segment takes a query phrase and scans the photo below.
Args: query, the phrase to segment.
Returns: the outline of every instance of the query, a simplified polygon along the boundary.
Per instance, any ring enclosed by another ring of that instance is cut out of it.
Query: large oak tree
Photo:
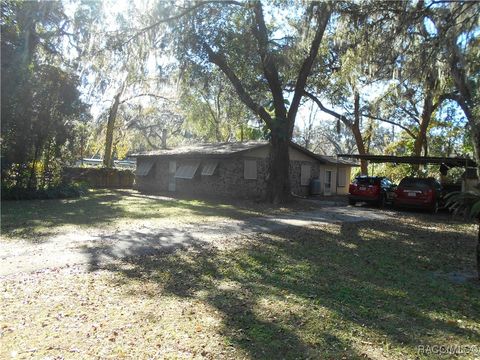
[[[268,200],[275,203],[287,201],[290,196],[289,171],[289,144],[292,138],[295,121],[308,79],[316,59],[326,29],[333,12],[333,5],[328,2],[314,2],[305,4],[275,3],[264,5],[261,1],[247,2],[225,1],[227,2],[206,2],[188,3],[187,7],[160,18],[141,31],[150,31],[158,24],[175,19],[171,30],[175,34],[176,56],[182,66],[201,65],[207,73],[214,66],[221,70],[235,90],[238,97],[268,128],[270,141],[272,146],[268,180]]]

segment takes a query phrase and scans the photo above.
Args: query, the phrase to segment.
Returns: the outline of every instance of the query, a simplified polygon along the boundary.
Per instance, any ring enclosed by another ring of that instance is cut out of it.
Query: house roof
[[[263,147],[270,145],[268,141],[249,141],[247,142],[236,142],[214,143],[203,143],[185,146],[169,149],[156,150],[132,155],[132,157],[153,157],[158,156],[167,157],[171,156],[180,157],[200,157],[219,156],[221,157],[228,156]],[[357,166],[357,164],[351,161],[341,159],[331,156],[318,155],[295,143],[291,142],[290,146],[295,149],[318,161],[323,164],[337,164],[342,165]]]
[[[356,162],[339,158],[338,158],[334,156],[318,155],[321,158],[327,163],[330,164],[339,165],[358,166],[360,165]]]
[[[268,141],[248,141],[250,142],[210,143],[205,143],[183,146],[172,149],[168,149],[156,150],[132,155],[133,157],[154,156],[163,156],[182,155],[193,156],[198,155],[202,156],[219,155],[229,155],[262,147],[268,145]]]

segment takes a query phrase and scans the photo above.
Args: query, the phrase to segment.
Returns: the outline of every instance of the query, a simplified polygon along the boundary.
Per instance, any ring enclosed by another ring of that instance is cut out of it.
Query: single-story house
[[[262,198],[266,192],[270,150],[272,146],[266,141],[250,141],[231,143],[206,143],[132,155],[137,158],[136,177],[136,183],[139,190],[146,192],[174,192],[190,194],[226,196],[241,198]],[[339,161],[333,157],[321,156],[313,153],[297,144],[291,143],[289,151],[290,159],[290,180],[292,192],[303,197],[310,193],[310,186],[312,179],[317,179],[317,192],[324,195],[347,194],[353,163],[343,160]]]

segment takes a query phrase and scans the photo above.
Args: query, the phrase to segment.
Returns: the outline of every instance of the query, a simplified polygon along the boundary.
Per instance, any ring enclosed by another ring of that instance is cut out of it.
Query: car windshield
[[[359,185],[374,185],[379,183],[380,179],[381,178],[377,178],[366,177],[362,178],[357,178],[355,179],[355,183]]]
[[[412,178],[406,178],[401,181],[401,182],[399,186],[406,188],[424,189],[428,189],[432,187],[434,182],[432,179]]]

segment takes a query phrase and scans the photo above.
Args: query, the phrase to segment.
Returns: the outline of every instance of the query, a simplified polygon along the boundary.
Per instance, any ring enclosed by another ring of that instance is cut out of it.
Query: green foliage
[[[250,122],[257,122],[251,112],[238,98],[233,88],[223,77],[219,71],[213,71],[209,74],[204,74],[202,78],[195,78],[196,74],[195,68],[191,68],[185,71],[182,77],[181,89],[182,95],[180,99],[181,110],[185,118],[184,128],[193,138],[205,142],[220,142],[240,140],[242,136],[241,132],[242,126],[245,130]]]
[[[468,219],[476,219],[480,221],[480,185],[474,189],[469,191],[461,192],[454,192],[447,194],[446,199],[447,200],[446,205],[455,215],[462,215]]]
[[[8,185],[2,182],[1,193],[1,200],[20,200],[43,199],[53,199],[76,198],[85,195],[88,191],[88,184],[80,182],[66,183],[62,183],[43,189],[34,189],[34,190],[24,187],[8,187]]]
[[[86,105],[80,100],[79,79],[61,58],[62,27],[66,26],[67,20],[60,2],[27,2],[7,1],[2,3],[2,56],[1,60],[2,72],[1,92],[2,112],[1,144],[2,156],[2,182],[15,181],[15,188],[23,187],[33,191],[50,185],[55,177],[53,173],[57,172],[62,163],[70,160],[71,151],[76,140],[74,129],[74,120],[88,120]],[[10,179],[11,173],[15,177]]]

